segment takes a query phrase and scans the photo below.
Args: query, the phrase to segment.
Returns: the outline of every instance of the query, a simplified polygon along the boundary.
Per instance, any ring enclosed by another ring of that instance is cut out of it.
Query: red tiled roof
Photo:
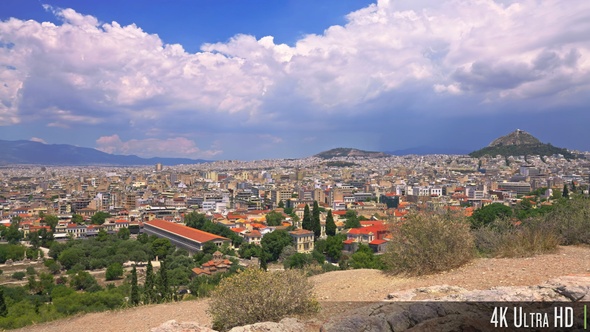
[[[253,230],[251,232],[244,234],[246,237],[252,238],[257,237],[262,237],[261,233],[257,230]]]
[[[353,239],[348,239],[342,242],[345,244],[351,244],[355,242],[355,240]]]
[[[387,242],[388,241],[380,239],[376,239],[372,241],[368,244],[373,245],[379,245],[383,244]]]
[[[371,234],[371,233],[375,234],[379,232],[386,232],[388,228],[384,225],[374,225],[372,226],[363,227],[357,228],[352,228],[347,232],[350,234]]]
[[[294,235],[310,235],[314,234],[314,232],[309,230],[302,229],[298,229],[298,230],[288,232],[291,234]]]
[[[202,243],[218,239],[221,240],[229,240],[229,239],[210,233],[195,229],[190,227],[159,219],[155,219],[150,221],[145,223],[145,224],[165,231],[171,233]]]
[[[210,271],[199,268],[194,268],[193,267],[192,272],[197,275],[204,274],[211,275],[211,273]]]

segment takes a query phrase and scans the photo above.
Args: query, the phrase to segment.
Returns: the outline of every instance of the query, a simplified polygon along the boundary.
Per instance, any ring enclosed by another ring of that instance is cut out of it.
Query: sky
[[[590,151],[590,0],[405,0],[357,1],[327,0],[248,1],[210,0],[145,1],[1,0],[0,5],[0,140],[32,140],[50,144],[72,144],[118,154],[216,160],[235,159],[246,160],[306,157],[331,148],[351,147],[375,151],[390,151],[424,147],[471,151],[485,146],[498,137],[520,128],[555,146]]]

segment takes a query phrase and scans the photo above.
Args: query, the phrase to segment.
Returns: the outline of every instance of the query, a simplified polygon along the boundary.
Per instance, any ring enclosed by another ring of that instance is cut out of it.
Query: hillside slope
[[[520,286],[540,284],[550,279],[566,275],[590,274],[590,247],[569,247],[559,247],[558,252],[529,258],[478,259],[461,268],[447,272],[434,275],[412,278],[391,277],[376,270],[357,270],[337,271],[310,277],[323,310],[314,318],[309,320],[309,326],[316,326],[334,316],[341,315],[348,310],[365,305],[369,302],[382,300],[391,292],[438,285],[459,286],[470,290],[491,288],[497,286]],[[207,300],[199,300],[157,305],[145,306],[111,312],[94,313],[28,327],[15,331],[28,332],[71,332],[86,331],[90,332],[117,331],[145,331],[158,326],[169,320],[191,321],[208,326],[212,324],[206,313]]]
[[[471,152],[469,155],[472,157],[477,158],[488,155],[493,157],[500,155],[505,157],[510,156],[519,156],[534,155],[549,156],[557,154],[561,154],[568,159],[572,159],[576,157],[565,148],[554,147],[553,145],[543,143],[532,135],[524,131],[517,129],[517,130],[507,135],[498,138],[493,141],[486,147],[476,151]]]

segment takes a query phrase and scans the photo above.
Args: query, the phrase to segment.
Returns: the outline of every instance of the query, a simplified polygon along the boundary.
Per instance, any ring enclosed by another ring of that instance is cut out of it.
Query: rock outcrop
[[[371,331],[375,332],[386,331],[486,331],[491,329],[490,320],[495,307],[504,306],[508,307],[516,304],[524,306],[524,310],[552,314],[556,306],[574,304],[581,302],[590,301],[590,275],[583,276],[568,276],[557,278],[537,286],[496,287],[486,290],[468,290],[457,286],[440,285],[390,293],[383,301],[363,306],[338,317],[333,317],[322,325],[321,331],[328,332],[336,331],[343,332]],[[301,332],[310,331],[310,324],[293,318],[287,318],[277,322],[265,322],[233,328],[230,332]],[[170,321],[150,331],[155,332],[216,332],[208,327],[199,326],[195,323]],[[508,323],[513,325],[515,317],[508,315]],[[575,318],[578,323],[581,318],[577,316]]]
[[[521,304],[530,310],[536,312],[552,314],[555,306],[566,303],[585,301],[590,301],[590,276],[567,276],[552,280],[538,286],[504,287],[495,287],[491,289],[470,291],[459,287],[442,285],[392,293],[388,295],[386,300],[359,308],[342,317],[333,318],[322,326],[322,331],[451,331],[485,331],[490,329],[490,320],[494,308],[503,305],[508,306],[512,302]]]

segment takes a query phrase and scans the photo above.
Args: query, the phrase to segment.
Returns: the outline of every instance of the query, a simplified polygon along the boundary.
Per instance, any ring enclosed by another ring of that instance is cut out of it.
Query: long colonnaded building
[[[178,248],[184,249],[192,253],[202,250],[204,244],[208,242],[212,242],[220,247],[225,243],[231,243],[230,239],[210,233],[172,222],[160,219],[155,219],[144,223],[144,232],[149,235],[154,235],[161,238],[166,238],[170,240],[170,242]]]

